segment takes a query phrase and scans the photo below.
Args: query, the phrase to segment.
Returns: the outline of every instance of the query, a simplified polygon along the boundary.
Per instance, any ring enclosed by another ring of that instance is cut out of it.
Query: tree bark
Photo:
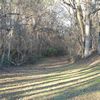
[[[83,16],[82,7],[80,1],[81,0],[77,0],[77,10],[76,8],[77,12],[77,18],[80,28],[81,33],[81,37],[82,45],[81,44],[82,52],[82,57],[84,57],[84,47],[85,37],[84,39],[85,33],[84,29]]]
[[[99,31],[99,35],[98,44],[98,48],[97,49],[99,55],[100,53],[100,33]]]
[[[88,57],[90,54],[90,19],[87,15],[86,19],[85,28],[85,44],[84,53],[84,57]]]
[[[91,34],[90,29],[91,31],[90,27],[91,23],[90,25],[91,20],[90,19],[90,14],[89,16],[90,12],[90,5],[88,4],[86,5],[85,16],[85,42],[84,53],[84,57],[88,57],[91,53],[90,51],[91,39],[91,38],[90,34],[91,36],[90,32]]]

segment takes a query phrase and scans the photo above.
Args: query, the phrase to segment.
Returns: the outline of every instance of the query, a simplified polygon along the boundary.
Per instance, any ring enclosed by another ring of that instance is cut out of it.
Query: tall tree
[[[100,9],[100,8],[96,8],[96,0],[91,0],[93,1],[89,0],[69,0],[69,2],[65,0],[63,0],[63,4],[64,3],[68,6],[72,8],[74,10],[76,10],[77,16],[76,16],[78,20],[79,25],[81,30],[81,37],[83,45],[82,45],[84,53],[83,51],[82,56],[84,57],[88,57],[91,53],[91,48],[90,50],[91,42],[91,15],[99,11]]]

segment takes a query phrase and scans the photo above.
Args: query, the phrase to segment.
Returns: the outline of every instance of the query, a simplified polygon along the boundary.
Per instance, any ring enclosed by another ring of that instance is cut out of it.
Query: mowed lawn
[[[0,100],[100,100],[100,58],[97,59],[89,61],[85,61],[81,63],[73,63],[75,64],[69,63],[69,65],[66,59],[64,59],[66,58],[57,60],[53,59],[46,62],[42,62],[38,64],[34,65],[23,66],[17,67],[7,67],[3,69],[0,70]]]

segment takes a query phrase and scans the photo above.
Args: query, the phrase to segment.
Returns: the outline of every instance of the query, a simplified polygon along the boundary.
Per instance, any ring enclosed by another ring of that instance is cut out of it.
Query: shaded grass
[[[71,99],[77,96],[98,91],[100,91],[100,84],[99,86],[100,80],[100,64],[95,65],[91,66],[87,66],[90,64],[74,64],[66,67],[64,65],[56,70],[52,68],[51,67],[51,71],[45,70],[41,72],[43,73],[39,73],[40,71],[35,72],[34,68],[32,69],[30,73],[21,73],[23,74],[14,73],[17,75],[11,74],[4,74],[0,75],[0,100],[1,100],[4,98],[7,100],[19,100],[17,99],[27,100],[31,99],[36,100],[49,100],[47,99],[54,100],[66,100]]]

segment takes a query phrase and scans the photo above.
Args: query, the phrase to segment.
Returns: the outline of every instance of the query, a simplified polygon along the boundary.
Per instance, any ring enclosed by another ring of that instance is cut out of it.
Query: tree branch
[[[100,8],[97,8],[99,9],[96,9],[92,12],[88,15],[94,14],[99,11],[100,11]]]
[[[64,4],[65,4],[73,9],[77,9],[70,3],[68,3],[64,0],[62,0]]]

